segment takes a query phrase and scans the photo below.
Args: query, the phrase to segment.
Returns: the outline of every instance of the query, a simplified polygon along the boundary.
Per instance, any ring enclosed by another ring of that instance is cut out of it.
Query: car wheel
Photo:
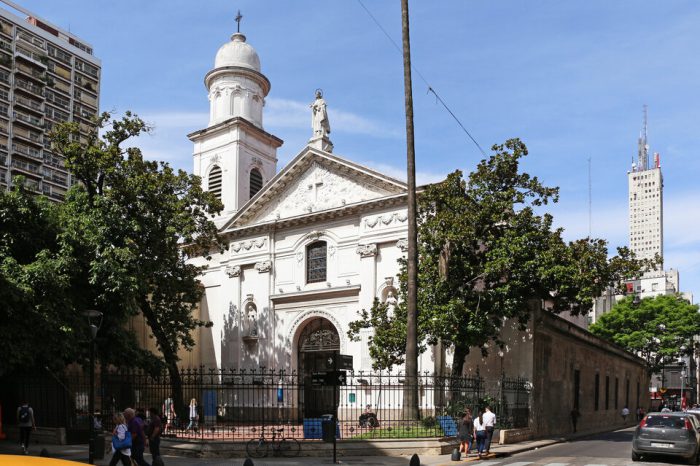
[[[632,451],[631,456],[632,461],[638,461],[641,459],[641,455],[634,451]]]

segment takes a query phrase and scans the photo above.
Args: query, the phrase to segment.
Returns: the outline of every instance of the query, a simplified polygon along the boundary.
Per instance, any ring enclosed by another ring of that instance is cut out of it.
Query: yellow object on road
[[[0,455],[0,465],[5,466],[68,466],[82,464],[77,462],[51,458],[39,457],[23,455]]]

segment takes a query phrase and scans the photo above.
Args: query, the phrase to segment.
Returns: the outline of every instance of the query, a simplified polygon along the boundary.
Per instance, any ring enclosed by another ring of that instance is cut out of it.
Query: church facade
[[[320,90],[311,106],[311,140],[287,165],[277,172],[277,151],[283,141],[263,129],[263,106],[271,84],[261,72],[259,57],[244,35],[237,33],[217,51],[214,68],[204,77],[210,104],[210,120],[207,128],[188,134],[194,145],[194,173],[201,177],[204,189],[216,194],[225,205],[222,214],[214,219],[229,249],[208,261],[196,258],[195,263],[209,266],[201,278],[204,289],[200,318],[214,322],[200,341],[201,363],[209,367],[251,369],[263,367],[297,372],[305,379],[327,369],[329,356],[335,352],[353,356],[354,370],[371,370],[368,342],[371,330],[363,331],[358,342],[348,339],[349,323],[358,319],[358,311],[371,308],[375,299],[395,305],[398,285],[399,259],[407,250],[406,184],[334,154],[326,105]],[[434,355],[429,351],[421,357],[418,370],[434,372]]]

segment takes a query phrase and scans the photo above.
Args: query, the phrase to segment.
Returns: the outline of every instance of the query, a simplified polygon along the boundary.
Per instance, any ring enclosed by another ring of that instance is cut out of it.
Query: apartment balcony
[[[20,58],[33,64],[44,69],[48,68],[46,64],[49,57],[43,54],[36,53],[23,47],[17,46],[15,50],[15,58]]]
[[[43,114],[44,112],[44,105],[40,102],[35,101],[31,99],[23,98],[25,97],[15,96],[14,102],[16,106],[21,106],[26,109]]]
[[[16,87],[23,90],[38,96],[44,96],[44,92],[43,87],[33,83],[19,79],[15,80]]]
[[[13,132],[13,138],[20,139],[24,142],[27,143],[38,146],[43,149],[44,143],[44,139],[42,134],[38,133],[34,133],[22,130],[16,127]]]
[[[45,82],[46,78],[46,72],[17,62],[14,69],[16,73],[20,73],[23,75],[31,78],[38,81]]]
[[[34,37],[24,32],[20,32],[17,36],[18,39],[31,46],[39,48],[43,51],[46,46],[45,41],[39,38]]]
[[[20,159],[15,159],[13,158],[10,165],[13,171],[18,171],[34,176],[41,176],[40,169],[39,165],[24,161]]]
[[[41,150],[37,149],[31,147],[13,143],[12,148],[13,153],[32,158],[40,162],[43,162],[43,155]]]
[[[43,119],[17,112],[14,112],[13,118],[15,122],[20,123],[26,124],[37,129],[43,130],[44,126]]]

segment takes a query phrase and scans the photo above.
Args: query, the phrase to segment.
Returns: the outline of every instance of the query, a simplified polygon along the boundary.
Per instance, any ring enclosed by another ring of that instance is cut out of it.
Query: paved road
[[[631,447],[633,428],[597,435],[513,455],[509,457],[488,461],[474,462],[473,466],[625,466],[629,465],[642,466],[649,464],[660,466],[667,464],[673,464],[674,460],[666,458],[656,458],[649,461],[631,462]],[[680,460],[674,464],[683,464]]]

